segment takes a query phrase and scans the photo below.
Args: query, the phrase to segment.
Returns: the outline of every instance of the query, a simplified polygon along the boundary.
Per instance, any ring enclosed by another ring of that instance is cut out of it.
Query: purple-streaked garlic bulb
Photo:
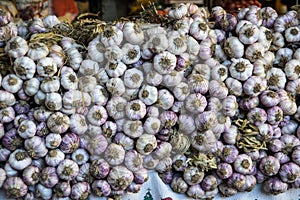
[[[148,155],[157,147],[157,143],[156,139],[154,135],[146,134],[142,134],[138,139],[136,143],[136,147],[137,151],[143,155]]]
[[[34,185],[38,183],[40,179],[40,169],[38,167],[31,165],[29,166],[23,170],[22,177],[25,184],[29,186]]]
[[[27,185],[23,182],[21,178],[17,177],[10,177],[6,179],[3,185],[4,188],[8,197],[11,198],[20,198],[26,195],[28,190],[28,189]]]
[[[280,140],[278,139],[271,139],[273,140],[269,141],[268,145],[268,149],[273,152],[275,153],[281,151],[282,148],[282,144]]]
[[[64,159],[66,160],[61,161],[57,167],[57,174],[60,179],[68,181],[74,180],[78,174],[79,170],[77,163],[69,159]]]
[[[232,166],[230,164],[226,163],[222,163],[218,164],[218,167],[216,172],[219,177],[219,178],[223,179],[227,179],[228,178],[232,175],[233,171]]]
[[[111,143],[107,148],[104,153],[104,159],[111,165],[119,165],[124,161],[125,155],[125,151],[123,147],[122,146],[115,143]]]
[[[143,168],[138,171],[134,172],[134,182],[138,184],[142,184],[148,181],[149,177],[148,170],[144,168]]]
[[[71,186],[69,182],[58,182],[53,189],[54,195],[58,198],[68,197],[71,193]]]
[[[174,192],[180,193],[184,193],[186,192],[188,188],[188,184],[186,183],[182,177],[174,177],[171,183],[171,187]]]
[[[112,168],[111,169],[107,178],[107,180],[113,190],[123,190],[127,188],[133,181],[134,177],[133,173],[123,166],[116,166]]]
[[[196,149],[201,152],[212,152],[216,144],[216,138],[214,134],[211,130],[208,130],[204,132],[196,131],[191,135],[192,140],[191,141],[191,145]]]
[[[61,150],[57,149],[53,149],[53,150],[48,151],[47,155],[45,157],[45,161],[47,165],[54,167],[58,166],[60,162],[64,160],[65,159],[65,155]]]
[[[126,192],[133,193],[137,193],[141,190],[142,186],[142,184],[138,184],[134,182],[133,182],[127,187]]]
[[[199,168],[191,166],[190,166],[186,168],[183,174],[183,177],[186,183],[190,185],[194,185],[198,184],[202,181],[204,177],[204,173],[203,172],[199,170]]]
[[[277,177],[272,177],[263,183],[263,190],[268,193],[275,195],[277,195],[286,192],[288,188],[288,184],[283,182]]]
[[[100,134],[101,132],[101,128],[93,126],[89,126],[89,128],[87,132],[80,138],[80,144],[91,154],[89,155],[98,156],[104,152],[108,145],[108,141],[107,140],[102,134]],[[98,132],[98,134],[96,133]]]
[[[1,144],[0,147],[0,161],[3,162],[1,161],[6,161],[8,158],[11,152],[11,151],[3,147],[2,146]]]
[[[238,192],[237,189],[236,189],[232,186],[230,185],[226,182],[222,182],[218,187],[219,191],[221,196],[225,197],[229,197],[234,195]]]
[[[6,132],[2,138],[2,145],[9,150],[12,151],[16,150],[16,149],[22,145],[23,141],[21,137],[18,134],[15,128],[11,128],[10,130],[6,131]]]
[[[11,166],[12,167],[17,170],[22,170],[29,166],[32,162],[32,159],[31,159],[26,151],[21,149],[18,149],[16,150],[10,154],[8,161]]]
[[[41,158],[47,155],[48,149],[46,148],[44,140],[40,137],[37,136],[33,136],[33,137],[24,141],[24,146],[26,150],[28,153],[28,155],[35,159]]]
[[[89,171],[90,169],[91,164],[90,163],[86,163],[82,165],[81,165],[79,169],[78,175],[76,176],[76,180],[82,182],[84,181],[87,182],[91,183],[93,180],[94,179]]]
[[[66,134],[62,137],[62,140],[60,146],[59,146],[61,151],[63,151],[65,153],[73,153],[77,148],[78,150],[79,144],[80,139],[79,136],[73,133],[68,133]]]
[[[48,167],[44,168],[41,172],[40,177],[40,183],[43,185],[48,188],[52,188],[53,187],[59,182],[59,178],[56,172],[56,168],[54,167]]]
[[[200,184],[202,189],[205,191],[212,191],[216,189],[218,185],[217,178],[213,175],[208,175],[204,177]]]
[[[138,153],[138,152],[134,150],[131,150],[126,152],[124,160],[124,164],[127,168],[133,172],[139,171],[139,170],[143,168],[143,159],[142,155]]]
[[[76,150],[72,153],[71,157],[72,159],[72,160],[76,162],[79,165],[85,164],[89,159],[89,155],[87,151],[85,149],[81,148],[80,148]]]
[[[239,190],[244,187],[245,183],[246,183],[246,179],[245,175],[238,173],[234,172],[230,178],[228,180],[228,184],[234,187],[238,190]]]
[[[97,159],[99,160],[94,160],[90,166],[89,171],[90,174],[97,179],[102,179],[106,177],[109,173],[110,169],[110,167],[108,163],[108,162],[103,159]]]
[[[70,120],[68,116],[60,112],[56,112],[52,114],[51,114],[47,121],[47,125],[51,132],[58,133],[60,134],[66,132],[68,129],[70,125]]]
[[[86,199],[88,199],[88,197],[91,191],[89,183],[85,182],[79,182],[72,185],[70,197],[75,200]]]
[[[287,153],[293,152],[292,151],[294,147],[299,145],[300,143],[299,139],[295,136],[293,135],[285,134],[280,137],[280,141],[282,142],[282,152]]]
[[[289,162],[284,164],[280,167],[279,174],[280,177],[283,182],[290,183],[294,182],[299,178],[300,174],[300,168],[297,164],[292,162]]]
[[[92,190],[95,195],[100,197],[103,196],[109,196],[111,192],[111,188],[109,183],[105,180],[95,180],[92,184]]]
[[[275,157],[271,156],[267,156],[267,157],[262,158],[259,164],[259,168],[262,173],[267,176],[272,176],[277,174],[280,168],[280,164],[279,160]]]
[[[234,163],[237,158],[239,154],[239,152],[237,148],[235,146],[231,145],[225,145],[221,154],[221,158],[224,162],[229,163]]]
[[[280,164],[283,164],[289,162],[291,160],[287,153],[281,152],[282,151],[275,153],[274,152],[274,157],[275,157],[279,160]]]
[[[130,150],[134,148],[134,140],[131,138],[127,136],[123,133],[119,132],[121,133],[117,133],[115,136],[113,141],[117,144],[121,145],[126,150]]]

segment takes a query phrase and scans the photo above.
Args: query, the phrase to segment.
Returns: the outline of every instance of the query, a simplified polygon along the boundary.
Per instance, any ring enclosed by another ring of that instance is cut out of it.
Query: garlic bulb
[[[120,145],[113,143],[111,143],[106,149],[104,153],[104,159],[111,165],[120,165],[124,160],[125,156],[125,152],[124,148]]]
[[[137,45],[137,44],[141,44],[144,40],[144,33],[139,24],[131,22],[126,22],[123,27],[123,32],[125,40],[132,44]]]
[[[22,56],[24,57],[18,57],[14,62],[14,70],[17,76],[24,80],[33,78],[34,74],[36,70],[36,65],[33,60],[26,56]]]
[[[233,58],[232,61],[232,63],[229,68],[230,73],[232,77],[238,80],[244,81],[248,79],[252,74],[253,66],[250,62],[249,60],[242,58],[237,59]]]
[[[57,167],[57,174],[61,180],[62,179],[68,181],[74,180],[77,175],[78,175],[79,169],[78,165],[73,161],[68,159],[64,159],[66,160],[61,161]]]
[[[163,75],[163,74],[167,74],[171,72],[171,71],[175,69],[176,65],[176,60],[177,60],[175,55],[167,51],[165,51],[161,53],[156,55],[153,60],[153,66],[155,70],[159,73]]]
[[[100,35],[100,40],[106,47],[114,45],[119,45],[123,40],[123,32],[116,27],[114,26],[110,26],[106,28],[105,28],[101,34]]]
[[[136,147],[137,151],[143,155],[148,155],[157,147],[157,143],[156,139],[154,135],[146,134],[142,134],[138,139],[136,143]]]
[[[16,37],[11,38],[7,43],[5,47],[5,51],[10,57],[17,58],[24,56],[27,52],[29,48],[28,47],[26,40],[18,36],[14,36]]]
[[[123,166],[116,166],[112,168],[108,176],[107,180],[110,185],[111,185],[112,189],[117,190],[123,190],[127,188],[132,182],[134,178],[133,173]]]
[[[139,60],[141,56],[140,47],[137,45],[133,45],[129,43],[125,43],[122,47],[122,51],[123,55],[122,61],[126,64],[131,64],[135,63]]]

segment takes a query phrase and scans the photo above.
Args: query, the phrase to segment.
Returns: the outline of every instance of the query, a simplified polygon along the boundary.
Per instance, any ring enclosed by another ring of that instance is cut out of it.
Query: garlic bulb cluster
[[[252,6],[243,9],[235,16],[228,13],[221,7],[214,7],[211,13],[193,4],[188,3],[169,9],[167,17],[160,18],[166,26],[126,21],[107,23],[97,21],[97,36],[86,41],[79,41],[69,35],[59,35],[56,31],[68,28],[54,16],[32,19],[28,28],[30,39],[23,32],[6,40],[4,51],[11,61],[11,70],[1,72],[0,81],[0,161],[4,163],[0,171],[0,185],[11,198],[40,199],[87,199],[92,195],[117,199],[126,193],[137,193],[148,179],[148,170],[156,170],[162,180],[175,191],[196,199],[211,199],[218,193],[224,196],[231,196],[239,192],[250,192],[257,183],[262,183],[265,191],[272,194],[284,193],[288,188],[299,188],[300,164],[300,107],[299,103],[300,85],[300,70],[299,21],[297,12],[291,11],[279,17],[273,8]],[[0,21],[1,27],[10,24],[10,16],[4,13]]]

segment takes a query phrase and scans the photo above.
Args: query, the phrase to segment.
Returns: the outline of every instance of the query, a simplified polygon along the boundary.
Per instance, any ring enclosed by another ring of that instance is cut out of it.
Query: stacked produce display
[[[300,28],[297,11],[291,11],[279,17],[272,7],[261,8],[254,6],[242,9],[236,16],[228,13],[221,7],[214,7],[210,13],[206,10],[193,4],[181,4],[169,10],[167,17],[158,15],[154,7],[145,8],[140,18],[133,21],[126,19],[113,22],[104,22],[90,15],[79,16],[73,23],[61,22],[54,16],[48,16],[42,19],[36,18],[18,25],[18,37],[13,31],[8,38],[6,31],[0,32],[1,43],[4,48],[1,61],[0,118],[0,184],[9,198],[36,199],[86,199],[90,196],[100,196],[120,198],[126,193],[137,193],[148,179],[148,170],[156,170],[164,182],[170,185],[174,192],[181,193],[196,199],[214,198],[218,193],[222,196],[231,196],[237,193],[250,191],[260,182],[265,192],[275,195],[300,186],[300,109],[299,105],[300,83]],[[2,28],[11,22],[7,13],[2,10],[0,20]]]

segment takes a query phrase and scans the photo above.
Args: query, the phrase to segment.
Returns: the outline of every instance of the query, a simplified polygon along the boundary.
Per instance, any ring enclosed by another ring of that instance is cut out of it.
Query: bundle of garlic
[[[82,42],[76,30],[73,38],[58,34],[70,29],[53,15],[42,19],[36,18],[30,21],[29,28],[18,26],[20,35],[13,37],[5,45],[5,53],[13,63],[4,74],[1,70],[0,107],[0,185],[10,198],[39,199],[88,199],[90,195],[120,198],[126,193],[136,193],[148,179],[148,170],[156,170],[164,182],[170,185],[174,191],[196,199],[212,198],[219,193],[224,196],[230,196],[240,192],[251,191],[257,183],[262,183],[265,191],[272,194],[284,193],[288,188],[299,188],[300,173],[299,148],[300,144],[299,73],[299,21],[294,10],[280,17],[271,7],[261,8],[254,6],[243,9],[235,17],[220,7],[213,8],[211,13],[193,4],[182,4],[170,10],[164,27],[158,24],[142,24],[131,21],[120,21],[112,24],[101,22],[95,25],[91,35],[97,34],[96,38],[84,37]]]

